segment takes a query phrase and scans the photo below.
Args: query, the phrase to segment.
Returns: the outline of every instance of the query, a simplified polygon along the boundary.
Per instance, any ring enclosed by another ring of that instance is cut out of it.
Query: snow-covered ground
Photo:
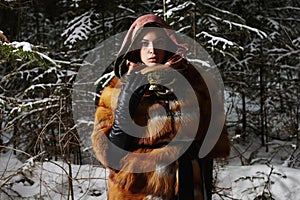
[[[16,156],[9,152],[1,155],[0,160],[0,200],[13,199],[15,200],[20,199],[71,199],[72,195],[75,200],[80,199],[89,200],[98,199],[96,200],[106,199],[106,191],[107,187],[106,178],[108,175],[108,171],[99,166],[87,165],[73,165],[62,162],[47,161],[42,163],[38,162],[34,162],[30,159],[23,163],[16,158]],[[252,200],[264,192],[271,194],[273,199],[280,200],[295,200],[300,199],[299,190],[300,192],[300,173],[299,169],[290,168],[282,165],[272,165],[258,164],[242,166],[232,159],[229,163],[223,164],[216,164],[215,171],[217,189],[217,193],[213,197],[214,200],[221,199],[247,199]]]
[[[86,165],[73,165],[63,162],[57,162],[51,161],[40,163],[42,162],[34,162],[30,159],[23,163],[18,160],[12,153],[8,153],[4,154],[1,154],[0,163],[0,200],[13,199],[51,199],[55,200],[60,199],[67,199],[72,196],[76,199],[86,199],[90,200],[97,199],[97,200],[106,199],[106,178],[108,174],[106,170],[98,166]],[[70,191],[72,187],[74,191]]]
[[[229,165],[219,172],[218,177],[218,188],[224,191],[219,193],[223,195],[227,196],[228,198],[223,197],[223,199],[230,199],[253,200],[257,197],[262,196],[263,190],[266,194],[270,194],[271,197],[276,200],[299,200],[300,198],[299,192],[300,188],[300,171],[296,169],[285,167],[279,165],[275,166],[260,165],[244,166],[231,166]],[[222,199],[218,195],[214,195],[214,199]]]

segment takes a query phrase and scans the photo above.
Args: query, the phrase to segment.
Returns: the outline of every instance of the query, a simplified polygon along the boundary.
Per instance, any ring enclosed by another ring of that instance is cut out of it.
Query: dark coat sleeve
[[[120,94],[118,98],[118,104],[117,108],[115,112],[115,117],[113,125],[111,130],[109,136],[110,141],[119,147],[125,150],[131,151],[135,149],[135,144],[137,140],[136,138],[128,134],[134,132],[133,127],[135,127],[133,124],[132,117],[142,97],[146,91],[149,87],[148,81],[146,76],[139,74],[132,73],[128,78],[127,82],[123,86]]]

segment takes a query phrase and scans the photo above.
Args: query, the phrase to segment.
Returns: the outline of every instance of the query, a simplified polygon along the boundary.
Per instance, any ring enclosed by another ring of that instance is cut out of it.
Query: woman
[[[155,15],[149,14],[140,17],[132,24],[124,40],[114,65],[114,71],[116,76],[102,92],[95,116],[95,124],[92,136],[93,149],[100,162],[106,167],[110,169],[108,184],[108,200],[124,200],[163,199],[169,200],[178,199],[190,200],[211,199],[212,181],[212,159],[218,157],[226,157],[229,153],[229,143],[225,126],[223,128],[221,135],[210,152],[205,158],[198,159],[199,151],[209,126],[211,115],[211,98],[218,98],[215,94],[211,94],[203,78],[204,72],[200,74],[184,57],[187,50],[187,45],[179,41],[176,35],[165,21]],[[224,114],[220,102],[220,119]],[[187,88],[182,84],[184,80],[191,86]]]

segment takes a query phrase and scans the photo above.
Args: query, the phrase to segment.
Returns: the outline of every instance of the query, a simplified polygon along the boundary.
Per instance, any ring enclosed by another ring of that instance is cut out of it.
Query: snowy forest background
[[[91,0],[49,0],[45,1],[29,0],[1,0],[0,5],[0,149],[0,199],[94,199],[105,199],[105,183],[106,173],[95,159],[86,142],[91,133],[79,135],[72,114],[72,98],[73,84],[78,71],[87,56],[99,43],[116,34],[127,30],[130,25],[138,16],[148,13],[154,13],[164,18],[176,30],[194,39],[203,46],[212,58],[221,73],[225,87],[225,106],[232,145],[231,155],[228,159],[215,162],[214,199],[297,199],[297,188],[299,191],[299,175],[300,162],[299,158],[300,107],[299,103],[300,49],[300,0],[197,0],[191,1],[175,0],[156,0],[152,1],[130,0],[101,1]],[[294,177],[297,182],[288,182],[294,185],[295,191],[289,191],[289,196],[271,189],[275,183],[272,177],[277,177],[277,181]],[[231,183],[223,181],[230,175],[232,179]],[[92,121],[82,121],[88,126],[92,126]],[[245,166],[257,166],[246,171]],[[26,187],[35,192],[26,192]],[[90,109],[94,109],[96,105],[91,105]],[[241,189],[241,184],[247,187]]]

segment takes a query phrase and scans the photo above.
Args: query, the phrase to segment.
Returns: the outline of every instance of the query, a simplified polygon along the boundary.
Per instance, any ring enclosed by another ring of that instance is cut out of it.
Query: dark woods
[[[86,133],[86,139],[78,135],[72,116],[71,96],[73,83],[77,72],[88,52],[100,42],[118,33],[127,30],[129,26],[138,16],[148,13],[154,13],[165,18],[174,29],[193,38],[205,48],[214,61],[222,75],[226,90],[225,95],[228,127],[245,141],[250,137],[256,136],[267,150],[270,139],[287,140],[297,140],[299,145],[299,93],[300,11],[300,1],[287,1],[279,0],[230,1],[226,0],[218,1],[142,1],[138,0],[122,1],[75,1],[53,0],[42,1],[32,0],[17,0],[15,1],[1,1],[0,6],[0,45],[0,118],[1,150],[6,151],[8,147],[13,148],[20,157],[27,158],[27,154],[40,155],[40,159],[46,158],[55,159],[61,158],[76,163],[90,162],[84,158],[90,157],[81,142],[88,140],[91,133]],[[25,41],[21,47],[3,44],[15,41]],[[26,51],[27,44],[32,51]],[[95,109],[92,104],[90,109]]]

